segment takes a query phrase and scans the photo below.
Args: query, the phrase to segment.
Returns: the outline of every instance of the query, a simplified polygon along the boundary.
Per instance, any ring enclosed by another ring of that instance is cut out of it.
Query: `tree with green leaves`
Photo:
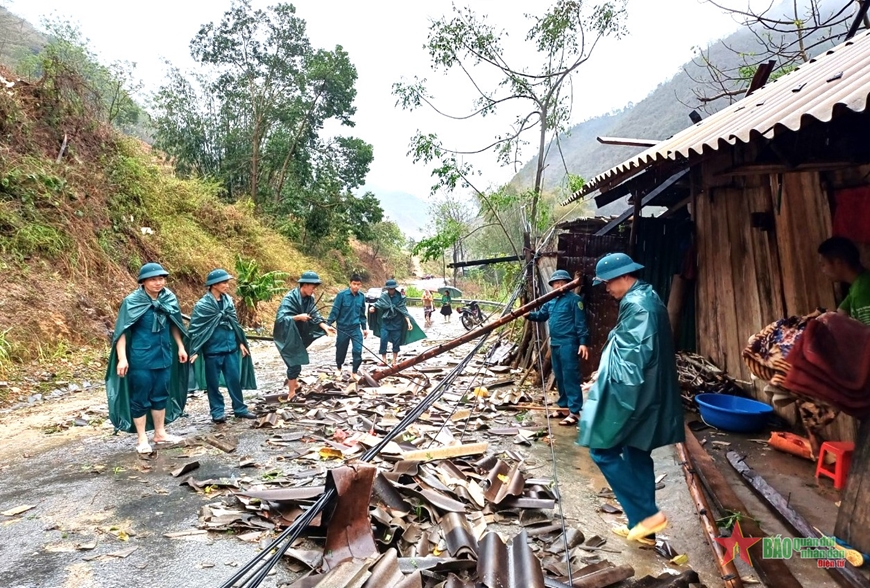
[[[523,147],[530,142],[536,147],[535,179],[531,190],[521,195],[520,208],[524,209],[524,236],[531,244],[545,221],[539,210],[547,152],[554,146],[560,150],[559,138],[570,119],[573,97],[573,77],[590,57],[601,39],[610,36],[618,37],[624,33],[625,0],[612,0],[595,3],[584,0],[557,0],[539,16],[528,15],[531,22],[525,38],[527,53],[535,55],[538,65],[531,69],[511,62],[504,44],[507,33],[497,28],[489,17],[480,15],[468,8],[453,7],[453,14],[434,20],[431,24],[426,45],[433,70],[444,73],[454,70],[461,72],[467,79],[474,97],[469,112],[456,115],[441,111],[426,86],[426,80],[417,78],[394,84],[393,91],[399,106],[411,110],[426,105],[445,117],[457,120],[470,120],[487,116],[515,104],[517,114],[511,127],[487,144],[462,151],[448,149],[435,133],[417,132],[411,142],[410,154],[415,162],[434,163],[433,174],[437,181],[432,190],[470,189],[480,202],[481,207],[502,230],[518,256],[520,249],[511,237],[498,202],[479,182],[479,172],[461,156],[491,151],[502,165],[520,166],[523,161]]]
[[[454,193],[447,192],[431,204],[429,214],[432,226],[432,236],[423,239],[414,246],[413,253],[420,256],[423,262],[442,258],[443,264],[445,255],[449,250],[454,264],[464,259],[465,246],[469,237],[478,229],[474,226],[477,211],[465,201],[460,199]],[[454,267],[454,282],[459,273],[458,268]],[[446,265],[443,269],[446,278]]]
[[[249,0],[235,0],[219,22],[204,24],[190,43],[191,54],[200,67],[191,76],[171,67],[167,82],[155,96],[156,146],[173,158],[179,173],[212,176],[221,182],[230,201],[250,196],[259,211],[276,217],[288,236],[298,239],[308,251],[319,248],[321,238],[345,248],[350,235],[365,238],[370,225],[381,221],[382,211],[374,196],[355,197],[353,191],[363,185],[373,158],[372,146],[357,137],[323,137],[324,126],[329,120],[352,128],[357,70],[341,45],[331,50],[312,48],[304,23],[292,5],[283,3],[256,10]]]

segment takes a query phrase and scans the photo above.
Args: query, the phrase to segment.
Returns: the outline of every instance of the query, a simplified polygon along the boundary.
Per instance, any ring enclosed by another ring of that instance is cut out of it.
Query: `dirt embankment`
[[[215,183],[177,177],[161,156],[139,141],[121,135],[90,111],[79,82],[72,77],[45,82],[25,83],[0,67],[0,261],[0,383],[0,407],[11,405],[38,393],[51,392],[56,380],[101,379],[116,312],[122,299],[135,288],[138,269],[144,263],[157,260],[171,273],[167,286],[177,294],[183,312],[188,314],[203,292],[203,277],[216,266],[234,272],[237,256],[255,260],[262,272],[276,270],[289,273],[288,288],[304,270],[316,270],[324,279],[327,296],[347,282],[344,267],[351,264],[337,253],[316,258],[304,255],[291,242],[262,222],[250,202],[226,203]],[[387,274],[382,264],[361,245],[359,264],[379,281]],[[262,306],[262,324],[268,328],[281,297]]]

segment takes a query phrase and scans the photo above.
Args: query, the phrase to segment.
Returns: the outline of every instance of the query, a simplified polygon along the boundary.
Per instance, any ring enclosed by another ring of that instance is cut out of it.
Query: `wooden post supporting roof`
[[[852,458],[851,468],[838,515],[834,532],[836,536],[851,545],[856,549],[865,553],[870,552],[870,501],[867,496],[870,491],[870,418],[862,423],[857,439],[855,452]]]
[[[641,208],[646,205],[688,173],[689,169],[687,168],[673,175],[651,191],[644,197],[640,203]],[[603,236],[607,234],[631,216],[637,208],[633,207],[628,209],[615,219],[609,223],[595,234],[597,236]]]

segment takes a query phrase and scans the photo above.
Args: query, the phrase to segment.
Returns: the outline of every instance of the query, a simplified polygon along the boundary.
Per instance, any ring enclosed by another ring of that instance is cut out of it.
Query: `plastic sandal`
[[[178,436],[169,434],[168,433],[164,439],[159,441],[155,440],[155,444],[161,444],[178,443],[182,441],[183,437]]]
[[[667,518],[664,518],[662,522],[651,527],[646,527],[642,521],[629,531],[627,538],[630,540],[637,540],[662,531],[667,527],[668,523]]]
[[[142,454],[149,454],[153,452],[151,445],[146,442],[146,443],[141,444],[136,446],[136,449],[137,453]]]
[[[558,423],[561,426],[572,426],[578,424],[579,420],[578,415],[573,414],[569,414],[568,416]]]
[[[626,525],[623,525],[619,527],[611,528],[611,532],[623,538],[628,538],[630,531]],[[641,537],[636,541],[644,545],[652,546],[656,546],[656,540],[646,537]]]

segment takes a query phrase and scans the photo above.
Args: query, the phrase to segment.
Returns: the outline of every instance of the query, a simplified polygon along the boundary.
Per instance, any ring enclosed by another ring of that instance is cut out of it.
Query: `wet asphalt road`
[[[207,445],[160,450],[152,460],[141,460],[134,452],[135,436],[124,434],[113,437],[111,428],[84,427],[43,436],[49,440],[34,446],[32,453],[18,445],[15,451],[0,449],[0,512],[26,504],[36,508],[14,517],[0,516],[0,588],[99,588],[108,587],[199,588],[220,586],[236,569],[258,553],[260,546],[226,534],[211,533],[186,539],[168,539],[162,534],[196,529],[200,507],[216,501],[179,484],[187,477],[173,478],[169,472],[194,458],[202,465],[191,473],[198,481],[210,478],[256,477],[272,469],[292,470],[312,467],[310,463],[296,465],[276,459],[302,445],[270,450],[264,442],[274,431],[251,428],[251,421],[232,421],[220,427],[210,423],[207,400],[202,393],[187,403],[188,416],[170,425],[170,432],[192,438],[198,435],[220,432],[239,441],[236,451],[229,455]],[[583,450],[573,445],[574,430],[555,430],[558,469],[567,517],[590,536],[596,533],[606,536],[610,521],[596,511],[600,502],[594,495],[604,484]],[[672,518],[677,547],[688,552],[693,565],[708,583],[712,578],[712,559],[700,533],[680,472],[670,449],[658,451],[657,468],[669,471],[663,507],[681,513]],[[260,389],[251,395],[271,393],[282,389],[284,366],[271,344],[259,343],[252,347]],[[631,563],[639,574],[660,573],[668,566],[651,551],[627,547],[619,538],[608,537],[609,544],[622,553],[607,555],[616,564]],[[465,332],[454,315],[452,323],[443,323],[439,315],[428,330],[429,338],[404,352],[411,356],[438,340],[446,340]],[[532,476],[552,476],[548,445],[537,443],[529,451]],[[303,377],[311,368],[333,366],[333,339],[320,339],[311,348],[312,365],[303,370]],[[262,586],[269,588],[285,585],[297,577],[282,563]],[[262,467],[242,470],[238,467],[240,458],[252,458]],[[126,557],[87,558],[134,548],[138,548]],[[106,403],[103,389],[89,392],[93,404]],[[377,352],[377,338],[366,338],[365,346]],[[15,412],[0,417],[0,422],[20,417]],[[422,309],[411,308],[422,326]],[[60,399],[53,409],[63,411],[65,399]],[[125,542],[117,537],[119,530],[129,535]],[[374,359],[368,351],[363,351],[366,361]]]
[[[26,447],[14,453],[0,449],[0,512],[24,505],[36,507],[16,517],[0,516],[0,588],[88,588],[121,587],[188,588],[217,587],[259,552],[259,546],[216,533],[194,539],[166,539],[163,534],[196,528],[200,507],[213,501],[179,483],[187,476],[173,478],[169,472],[194,458],[202,465],[190,474],[198,480],[255,475],[276,467],[289,471],[295,467],[275,460],[282,453],[291,453],[293,445],[279,452],[262,445],[272,431],[251,428],[251,421],[230,421],[224,426],[213,425],[209,417],[207,400],[202,393],[187,402],[188,416],[168,426],[169,432],[187,437],[222,432],[239,440],[237,450],[230,455],[206,445],[205,454],[187,458],[183,456],[202,449],[183,447],[158,451],[152,460],[142,460],[134,453],[135,436],[127,434],[113,436],[111,428],[84,427],[46,435],[48,448],[29,453]],[[252,348],[260,389],[249,396],[271,393],[283,388],[284,366],[271,343],[257,343]],[[334,365],[334,339],[319,339],[310,350],[312,365],[303,370],[303,378],[310,368]],[[452,323],[435,322],[427,331],[431,339],[417,344],[417,349],[430,345],[432,340],[451,338],[464,331],[454,314]],[[267,588],[284,584],[297,576],[278,565],[277,572],[262,585]],[[116,552],[134,547],[139,548],[125,558],[111,557],[104,560],[84,561],[87,557]],[[93,404],[106,404],[103,387],[86,392]],[[237,467],[242,457],[255,459],[262,467],[255,471]],[[378,339],[370,336],[363,342],[368,349],[378,352]],[[61,415],[66,398],[54,401],[53,410]],[[21,410],[4,415],[1,420],[21,418]],[[115,536],[119,528],[130,536],[125,542]],[[412,307],[412,312],[423,324],[422,309]],[[370,352],[363,351],[367,363],[375,358]],[[96,542],[94,550],[78,549]],[[402,354],[413,355],[413,347]],[[63,417],[75,417],[74,410]]]

